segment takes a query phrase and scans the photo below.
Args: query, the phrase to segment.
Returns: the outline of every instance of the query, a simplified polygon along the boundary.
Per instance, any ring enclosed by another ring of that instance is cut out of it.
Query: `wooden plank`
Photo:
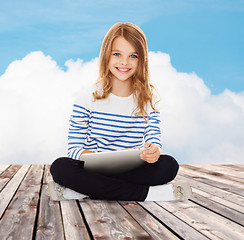
[[[190,225],[197,230],[211,239],[227,239],[225,240],[234,239],[241,239],[244,235],[244,228],[237,224],[231,221],[200,206],[195,203],[188,201],[187,203],[181,202],[159,202],[157,203],[166,210],[170,212],[183,221]]]
[[[82,240],[90,239],[89,235],[88,230],[87,230],[78,207],[76,200],[71,200],[67,201],[60,201],[62,213],[64,229],[65,233],[65,238],[68,239],[76,240],[84,239]]]
[[[4,187],[11,179],[21,167],[21,165],[13,165],[3,171],[2,174],[0,176],[0,192]]]
[[[135,202],[120,202],[120,203],[135,219],[150,235],[154,240],[159,240],[166,239],[175,240],[179,239],[175,234],[170,231],[161,223],[157,220],[149,213],[145,210],[139,205]]]
[[[235,165],[227,164],[229,165],[223,164],[222,166],[230,167],[228,166],[230,166],[234,168],[239,169],[243,171],[244,171],[244,165],[241,165],[237,164],[239,165]]]
[[[93,235],[94,239],[152,239],[150,236],[116,201],[93,201],[88,199],[88,200],[79,201],[87,221],[87,222]]]
[[[61,215],[59,202],[55,202],[51,201],[49,196],[47,183],[53,179],[51,178],[49,170],[49,166],[45,165],[45,171],[43,180],[43,184],[41,194],[39,213],[36,232],[36,240],[44,240],[53,239],[64,240],[64,234]]]
[[[229,169],[232,171],[237,173],[236,176],[239,176],[238,172],[239,173],[241,173],[241,177],[243,180],[244,176],[243,177],[244,173],[244,168],[239,168],[238,165],[234,165],[228,164],[230,165],[216,165],[222,168]]]
[[[52,179],[48,170],[49,166],[45,166],[45,174],[42,182],[43,166],[31,166],[0,165],[0,207],[0,239],[73,239],[90,239],[87,227],[93,235],[92,239],[183,239],[207,239],[242,239],[244,232],[244,196],[240,194],[243,189],[242,178],[243,166],[229,165],[211,165],[182,167],[177,178],[188,180],[193,188],[193,196],[187,203],[139,202],[93,201],[95,200],[74,201],[52,202],[49,197],[47,183]],[[40,204],[38,208],[39,193],[40,195]],[[38,215],[38,221],[35,220]],[[38,209],[40,210],[37,216]]]
[[[0,193],[0,220],[2,216],[9,203],[14,195],[21,182],[26,174],[30,167],[30,165],[23,165],[19,170],[14,176],[11,180]]]
[[[210,170],[215,172],[221,174],[229,176],[234,177],[236,181],[244,183],[244,170],[239,169],[235,168],[227,167],[229,166],[213,165],[203,165],[201,167],[207,170]],[[198,165],[195,166],[199,167]]]
[[[243,184],[232,181],[231,180],[220,177],[214,176],[213,175],[201,172],[191,169],[188,168],[184,166],[181,166],[179,170],[179,174],[185,176],[190,177],[197,180],[198,181],[206,183],[212,186],[220,188],[224,190],[244,196],[244,191]]]
[[[40,185],[42,177],[43,170],[43,166],[39,165],[32,165],[25,178],[21,184],[17,192],[10,205],[6,211],[0,223],[0,239],[4,240],[5,239],[32,239],[32,237],[35,221],[37,211],[37,207],[39,198]]]
[[[230,208],[229,206],[231,205],[233,207],[233,204],[226,201],[223,201],[219,198],[213,198],[211,195],[201,191],[197,189],[193,189],[193,195],[191,199],[196,203],[199,204],[204,207],[229,219],[232,221],[244,226],[244,216],[243,212],[236,211],[234,208]],[[226,205],[221,205],[224,203]]]
[[[0,165],[0,176],[2,173],[3,172],[11,165]]]
[[[166,210],[159,205],[155,203],[151,202],[140,202],[138,203],[150,212],[156,217],[165,225],[183,239],[189,239],[190,235],[191,239],[195,239],[199,240],[208,239],[200,230],[197,230],[192,227],[191,224],[186,223],[180,219],[170,212]]]
[[[210,186],[204,183],[198,182],[195,180],[178,175],[176,179],[186,180],[190,183],[191,187],[193,187],[194,192],[198,191],[197,193],[203,196],[208,196],[208,198],[220,203],[235,210],[240,212],[244,212],[244,197],[241,196],[233,193],[230,193],[224,190]]]
[[[226,171],[227,170],[222,171],[218,169],[217,171],[217,167],[213,165],[199,165],[201,166],[194,165],[188,166],[190,165],[184,165],[184,167],[186,167],[190,169],[205,173],[215,176],[220,177],[222,178],[232,180],[230,181],[241,183],[243,186],[244,180],[244,179],[239,178],[239,174],[238,176],[234,176],[230,175],[230,170],[227,174]]]

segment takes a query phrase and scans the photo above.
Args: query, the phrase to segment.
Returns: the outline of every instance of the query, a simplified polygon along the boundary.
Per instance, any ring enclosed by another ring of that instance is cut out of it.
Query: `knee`
[[[62,168],[62,166],[65,162],[66,160],[67,162],[67,159],[63,157],[57,159],[51,164],[50,169],[51,174],[53,174],[58,171],[58,169]]]
[[[177,174],[179,169],[179,165],[176,159],[171,156],[167,155],[167,159],[169,166],[169,178],[170,180],[168,181],[172,181],[175,178]]]
[[[162,183],[160,184],[163,184],[170,181],[174,180],[177,174],[179,169],[179,165],[175,158],[171,157],[173,156],[165,155],[161,155],[158,161],[159,161],[161,172]]]
[[[64,157],[62,157],[57,159],[51,164],[50,168],[50,172],[55,182],[59,183],[60,182],[59,180],[61,175],[62,177],[63,173],[62,173],[65,168],[65,166],[67,163],[68,158]]]

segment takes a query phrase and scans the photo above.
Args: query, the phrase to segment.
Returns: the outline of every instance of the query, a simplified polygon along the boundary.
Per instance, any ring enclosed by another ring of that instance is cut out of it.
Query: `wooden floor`
[[[52,239],[56,240],[69,239],[73,240],[78,239],[138,239],[197,239],[224,239],[233,240],[244,239],[244,165],[206,165],[202,166],[192,165],[181,165],[177,179],[188,179],[193,189],[193,197],[185,203],[179,202],[133,202],[99,201],[88,200],[81,201],[69,200],[71,201],[54,202],[50,201],[48,193],[47,184],[51,179],[48,165],[0,165],[0,239],[11,239],[15,240],[26,239]]]

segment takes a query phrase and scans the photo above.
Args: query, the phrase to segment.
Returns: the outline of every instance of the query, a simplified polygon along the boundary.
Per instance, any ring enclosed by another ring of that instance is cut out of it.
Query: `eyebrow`
[[[120,52],[120,50],[115,49],[113,50],[111,51],[113,52]],[[138,52],[132,52],[129,54],[138,54]]]

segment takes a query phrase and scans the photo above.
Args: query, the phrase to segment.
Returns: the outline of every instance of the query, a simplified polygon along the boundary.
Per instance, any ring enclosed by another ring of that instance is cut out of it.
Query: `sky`
[[[2,156],[0,163],[50,163],[57,157],[66,153],[68,120],[74,98],[85,87],[96,80],[98,55],[103,38],[110,27],[117,22],[134,22],[145,32],[148,41],[151,79],[158,89],[162,99],[162,140],[165,152],[175,156],[181,164],[228,163],[244,163],[244,43],[244,1],[232,0],[192,0],[112,1],[33,1],[29,0],[13,1],[0,1],[0,105],[1,112],[0,127],[0,151]]]
[[[194,72],[202,78],[214,94],[220,93],[227,88],[236,92],[240,92],[244,90],[244,5],[244,0],[139,0],[109,1],[57,0],[50,1],[46,0],[39,1],[27,0],[20,1],[11,0],[9,1],[1,1],[0,8],[0,74],[3,74],[9,64],[14,60],[21,59],[29,53],[40,50],[49,55],[63,68],[66,60],[80,58],[87,62],[98,56],[101,43],[105,34],[112,24],[120,21],[125,22],[133,22],[142,28],[148,39],[149,51],[160,51],[170,54],[173,66],[179,71],[188,72]]]

